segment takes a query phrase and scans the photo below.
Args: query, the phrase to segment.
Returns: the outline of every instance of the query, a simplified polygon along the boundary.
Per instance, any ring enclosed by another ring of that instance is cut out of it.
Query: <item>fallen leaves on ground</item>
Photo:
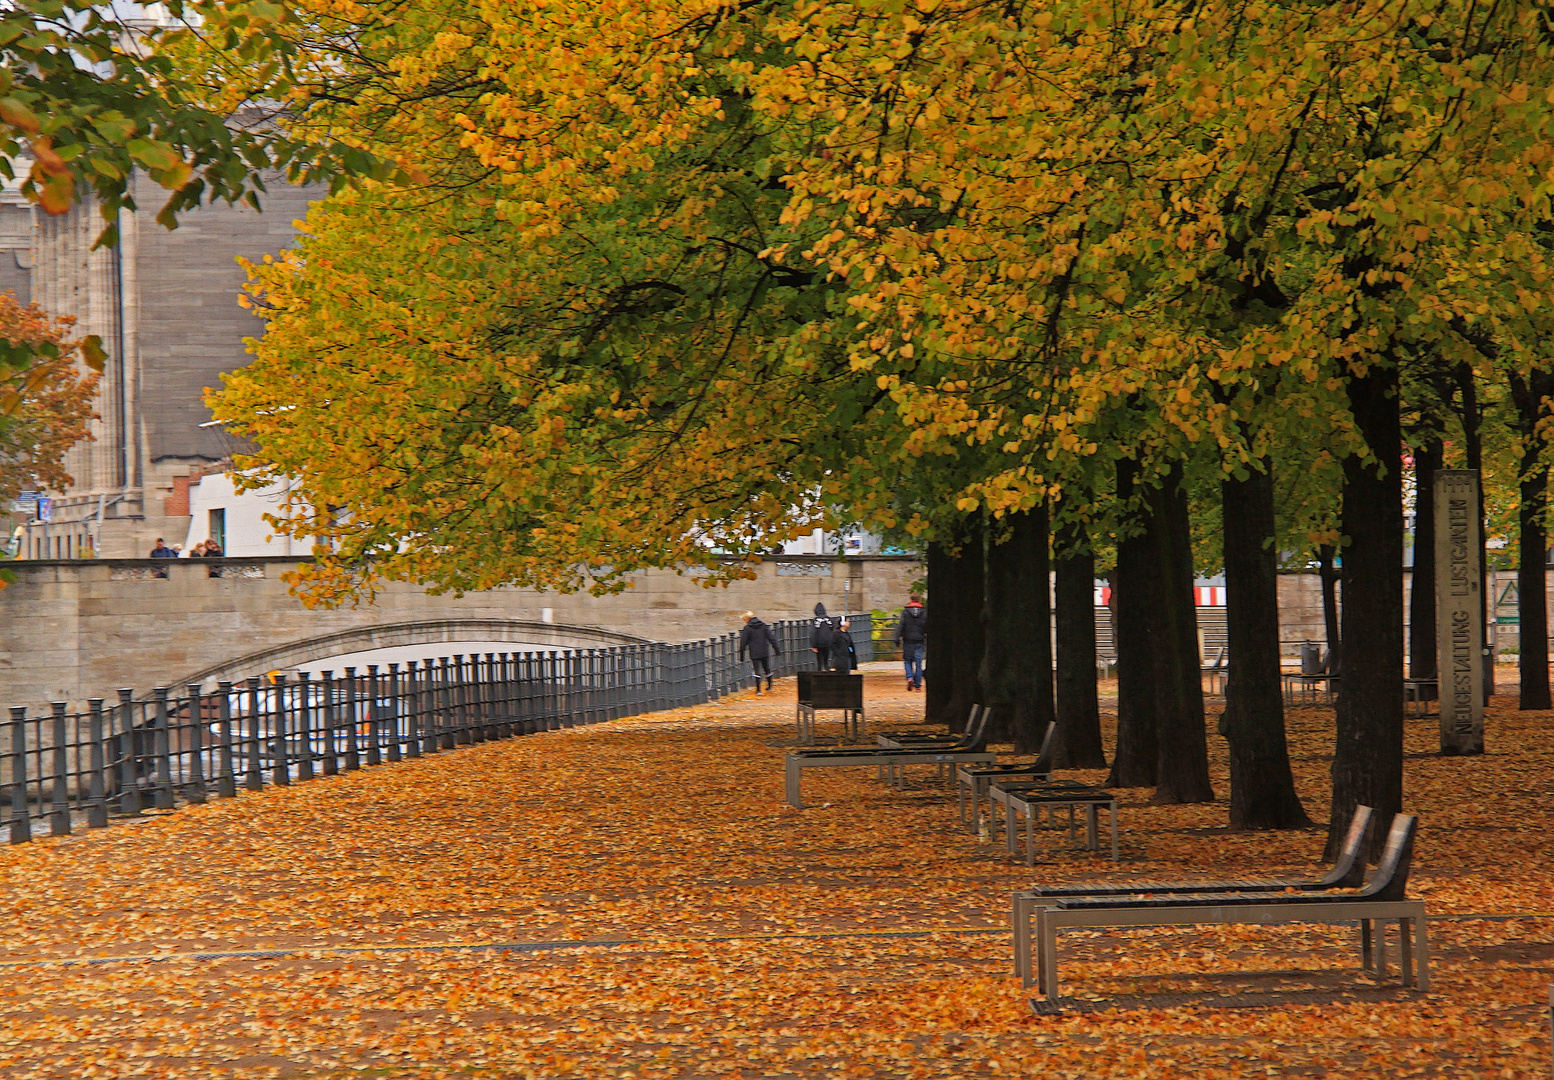
[[[1051,832],[1031,869],[957,829],[954,800],[925,774],[905,793],[881,786],[866,769],[808,772],[802,812],[782,802],[782,745],[792,737],[791,681],[784,692],[456,750],[0,852],[0,905],[9,915],[0,949],[0,1077],[901,1077],[1523,1077],[1549,1074],[1545,987],[1554,980],[1554,756],[1550,713],[1517,713],[1505,697],[1490,711],[1486,757],[1437,758],[1435,720],[1409,721],[1406,808],[1423,816],[1412,889],[1431,904],[1433,953],[1433,991],[1425,997],[1361,978],[1352,928],[1305,926],[1076,931],[1062,939],[1065,991],[1094,1010],[1037,1017],[1009,969],[1008,894],[1028,884],[1120,877],[1254,876],[1315,871],[1322,831],[1230,835],[1220,805],[1150,807],[1146,791],[1122,792],[1123,865],[1066,846],[1067,833]],[[1325,817],[1332,712],[1295,710],[1289,721],[1299,788],[1313,817]],[[870,722],[889,728],[916,719],[922,700],[870,675]],[[1203,1003],[1244,991],[1273,1006],[1213,1009]],[[1222,741],[1211,736],[1217,792],[1227,796]]]

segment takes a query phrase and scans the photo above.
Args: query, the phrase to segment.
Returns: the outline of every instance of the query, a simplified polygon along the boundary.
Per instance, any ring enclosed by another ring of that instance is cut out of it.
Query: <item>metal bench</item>
[[[802,808],[800,789],[802,771],[811,768],[834,768],[858,766],[874,766],[893,780],[899,781],[905,766],[917,764],[937,765],[942,768],[963,763],[991,764],[997,756],[985,749],[985,726],[989,710],[984,709],[975,726],[953,744],[918,749],[874,747],[808,749],[789,752],[785,758],[785,785],[787,801],[793,806]]]
[[[979,832],[982,819],[982,802],[992,784],[1004,780],[1049,781],[1057,727],[1055,723],[1049,723],[1036,759],[1028,762],[1006,762],[983,766],[961,765],[955,771],[959,816],[962,826],[973,832]]]
[[[815,740],[816,709],[842,710],[842,742],[862,742],[864,738],[865,720],[863,702],[863,676],[839,672],[801,671],[797,674],[798,698],[796,713],[797,741],[802,745],[812,745]]]
[[[1428,946],[1424,902],[1404,898],[1417,819],[1409,815],[1395,816],[1381,862],[1368,884],[1358,891],[1256,892],[1215,893],[1203,892],[1064,898],[1036,909],[1037,988],[1051,1000],[1060,996],[1055,942],[1060,929],[1074,927],[1145,926],[1214,924],[1343,923],[1357,920],[1361,926],[1362,969],[1384,979],[1387,974],[1385,926],[1393,921],[1399,923],[1401,983],[1428,991]],[[1380,935],[1373,932],[1375,922],[1383,923]]]
[[[992,712],[991,707],[973,703],[964,733],[958,734],[908,732],[890,732],[878,734],[876,744],[885,749],[905,749],[922,750],[940,748],[955,748],[966,744],[985,745],[985,732]],[[905,787],[906,779],[903,765],[881,766],[877,778],[898,788]],[[953,778],[945,772],[946,766],[940,764],[940,778],[949,783]]]
[[[1050,812],[1060,808],[1068,807],[1070,843],[1074,841],[1076,830],[1075,811],[1083,809],[1085,817],[1085,849],[1100,850],[1098,817],[1101,807],[1107,808],[1111,843],[1111,862],[1119,862],[1118,826],[1115,795],[1103,789],[1073,782],[1047,782],[1022,783],[996,782],[989,788],[988,795],[994,807],[1004,806],[1004,825],[1007,851],[1012,855],[1016,853],[1017,817],[1023,814],[1027,865],[1034,863],[1035,833],[1039,811],[1045,808]]]
[[[1272,879],[1252,880],[1209,880],[1165,882],[1099,883],[1038,888],[1014,893],[1012,904],[1015,972],[1028,987],[1032,983],[1031,962],[1032,925],[1037,906],[1052,906],[1060,899],[1174,893],[1232,893],[1294,890],[1302,892],[1357,888],[1364,883],[1366,864],[1362,854],[1374,812],[1370,807],[1361,805],[1356,807],[1342,848],[1332,870],[1321,878],[1313,880]]]

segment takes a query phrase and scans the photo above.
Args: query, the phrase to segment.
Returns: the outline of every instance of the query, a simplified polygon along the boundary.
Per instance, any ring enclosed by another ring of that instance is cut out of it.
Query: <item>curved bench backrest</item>
[[[1399,814],[1394,816],[1386,845],[1377,869],[1368,885],[1356,895],[1360,898],[1387,901],[1397,901],[1405,898],[1407,880],[1411,866],[1412,849],[1417,820],[1416,816]]]
[[[1357,804],[1342,849],[1331,871],[1319,881],[1322,888],[1351,888],[1361,886],[1365,881],[1366,862],[1363,853],[1374,813],[1373,808]]]
[[[1042,771],[1051,772],[1057,743],[1057,725],[1054,721],[1049,723],[1036,759],[1032,766],[1033,771]]]

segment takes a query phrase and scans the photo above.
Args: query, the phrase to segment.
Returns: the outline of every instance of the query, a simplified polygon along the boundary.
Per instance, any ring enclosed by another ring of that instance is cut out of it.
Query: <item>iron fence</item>
[[[104,828],[112,815],[134,815],[275,785],[286,785],[469,745],[708,702],[753,685],[749,664],[739,659],[737,633],[681,644],[656,643],[538,652],[465,654],[335,671],[270,673],[214,686],[157,687],[147,698],[121,688],[115,700],[91,699],[83,713],[57,701],[47,714],[30,715],[27,707],[13,707],[0,725],[0,772],[6,787],[0,818],[11,843],[27,842],[45,822],[49,835],[68,835],[75,827]],[[773,675],[782,677],[813,665],[807,620],[772,625],[782,653],[772,658]],[[849,630],[861,659],[871,658],[869,617],[855,616]]]

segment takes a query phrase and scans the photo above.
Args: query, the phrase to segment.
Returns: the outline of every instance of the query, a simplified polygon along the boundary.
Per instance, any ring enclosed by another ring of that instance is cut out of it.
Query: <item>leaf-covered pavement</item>
[[[9,914],[0,948],[0,1077],[938,1077],[1549,1076],[1545,988],[1554,981],[1554,756],[1550,714],[1520,714],[1502,697],[1488,716],[1490,755],[1470,760],[1434,757],[1434,720],[1410,721],[1405,803],[1423,818],[1414,878],[1433,918],[1433,992],[1425,998],[1359,977],[1352,928],[1162,928],[1065,936],[1064,980],[1079,1009],[1038,1017],[1008,969],[1007,898],[1020,885],[1123,873],[1149,877],[1312,871],[1322,833],[1228,835],[1224,806],[1149,808],[1145,791],[1123,793],[1123,867],[1053,844],[1031,870],[955,830],[954,804],[933,784],[903,794],[874,783],[865,769],[807,774],[805,811],[783,804],[780,742],[791,738],[792,681],[778,692],[589,728],[476,746],[0,852],[0,903]],[[1331,712],[1312,708],[1290,717],[1298,778],[1310,812],[1324,818]],[[884,675],[869,678],[871,721],[889,726],[913,720],[922,703]],[[1227,795],[1222,741],[1211,735],[1217,792]]]

